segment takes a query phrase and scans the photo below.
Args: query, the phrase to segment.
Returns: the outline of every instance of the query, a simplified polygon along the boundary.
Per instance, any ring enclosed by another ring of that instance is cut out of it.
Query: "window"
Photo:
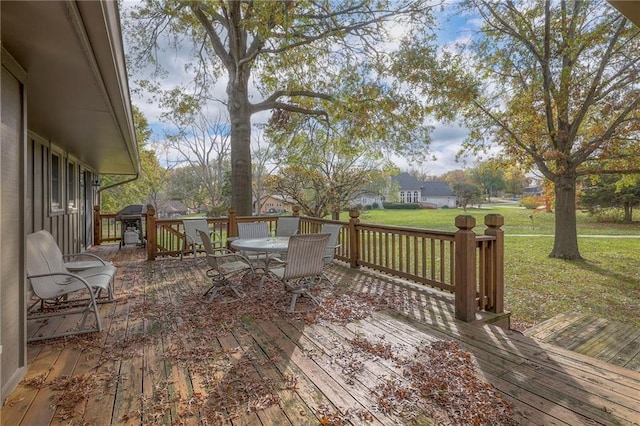
[[[401,203],[405,203],[405,195],[404,191],[401,191],[400,194],[400,201]]]
[[[77,189],[77,165],[75,161],[68,159],[67,164],[67,207],[69,210],[73,210],[77,209],[77,198],[78,194]]]
[[[413,201],[414,203],[418,203],[419,201],[419,192],[417,191],[414,192]]]
[[[54,151],[52,148],[51,152],[50,167],[50,201],[51,213],[59,212],[63,210],[62,199],[62,178],[63,174],[62,161],[62,156],[60,152]]]

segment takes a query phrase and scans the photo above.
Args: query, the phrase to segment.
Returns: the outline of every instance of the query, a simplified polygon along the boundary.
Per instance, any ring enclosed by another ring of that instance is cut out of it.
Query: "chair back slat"
[[[330,234],[302,234],[300,235],[294,235],[290,237],[287,253],[287,261],[283,278],[285,280],[317,276],[323,273],[324,262],[323,260]]]
[[[199,235],[198,231],[204,231],[206,238],[204,239],[209,239],[209,228],[208,223],[206,219],[185,219],[181,222],[183,222],[184,231],[187,244],[201,244],[201,241],[205,241]]]
[[[238,226],[238,237],[243,239],[248,238],[260,238],[269,237],[269,230],[267,222],[242,222],[237,224]]]
[[[288,216],[282,216],[278,217],[276,227],[276,237],[289,237],[298,233],[299,227],[300,217]]]
[[[46,231],[42,230],[26,236],[26,271],[28,276],[48,274],[55,272],[68,272],[64,265],[63,256],[51,234]],[[36,296],[45,299],[56,297],[59,292],[58,286],[65,284],[68,280],[68,276],[58,275],[56,276],[47,276],[34,278],[30,278],[31,286]]]
[[[336,224],[330,224],[324,223],[321,229],[321,233],[325,233],[330,234],[327,244],[327,248],[325,252],[324,261],[326,263],[331,263],[335,256],[336,247],[338,246],[338,239],[340,231],[344,225]]]

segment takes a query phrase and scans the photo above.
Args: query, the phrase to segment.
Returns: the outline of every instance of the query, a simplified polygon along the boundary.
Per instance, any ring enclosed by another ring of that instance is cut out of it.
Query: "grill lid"
[[[146,212],[145,205],[129,205],[120,210],[116,215],[116,220],[134,219],[141,218],[142,214]]]

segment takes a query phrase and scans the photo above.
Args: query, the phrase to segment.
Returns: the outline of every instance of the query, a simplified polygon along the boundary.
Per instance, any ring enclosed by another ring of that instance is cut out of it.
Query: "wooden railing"
[[[349,222],[301,217],[299,233],[318,233],[324,223],[342,224],[343,228],[339,236],[336,259],[347,263],[353,268],[365,267],[450,292],[455,293],[455,310],[457,318],[466,321],[474,321],[477,310],[504,313],[504,235],[501,228],[504,221],[501,215],[490,214],[484,217],[485,230],[483,235],[478,235],[473,231],[476,225],[475,217],[463,215],[456,217],[455,222],[458,231],[452,232],[361,223],[359,219],[360,211],[349,211]],[[184,232],[181,219],[156,219],[153,207],[148,205],[145,217],[147,259],[154,260],[158,257],[179,255],[184,243]],[[233,237],[237,236],[237,222],[268,221],[270,230],[275,230],[277,216],[237,216],[231,207],[228,217],[208,219],[210,229],[216,238],[226,243]],[[96,225],[95,243],[120,241],[120,232],[114,214],[102,214],[96,209],[95,221]],[[294,208],[294,215],[299,216],[299,209]]]

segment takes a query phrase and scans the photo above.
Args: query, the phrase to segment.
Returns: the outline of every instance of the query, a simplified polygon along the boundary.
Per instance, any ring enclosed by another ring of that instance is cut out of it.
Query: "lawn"
[[[513,325],[519,329],[528,327],[563,312],[573,311],[633,324],[640,327],[640,265],[638,259],[640,248],[640,238],[618,238],[625,235],[640,236],[640,222],[627,225],[599,223],[585,213],[579,212],[577,218],[580,250],[585,261],[570,262],[547,257],[553,247],[554,213],[537,213],[515,206],[498,205],[469,209],[465,212],[459,209],[423,210],[371,210],[362,212],[361,221],[400,226],[455,231],[454,220],[457,215],[466,214],[474,216],[478,224],[475,232],[483,232],[483,217],[487,214],[497,213],[505,216],[505,305],[512,313]],[[600,238],[593,235],[610,237]]]

